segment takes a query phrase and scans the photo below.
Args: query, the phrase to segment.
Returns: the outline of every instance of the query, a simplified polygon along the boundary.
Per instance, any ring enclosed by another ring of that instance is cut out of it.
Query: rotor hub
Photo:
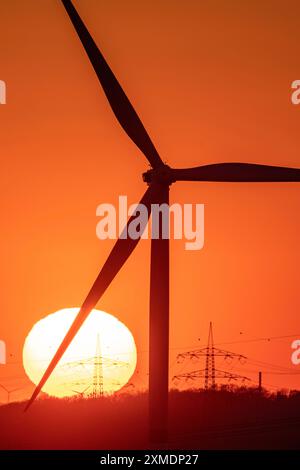
[[[174,182],[174,179],[172,174],[172,170],[169,166],[164,164],[164,165],[157,168],[148,170],[147,172],[143,173],[143,181],[147,183],[149,185],[153,183],[165,184],[170,185]]]

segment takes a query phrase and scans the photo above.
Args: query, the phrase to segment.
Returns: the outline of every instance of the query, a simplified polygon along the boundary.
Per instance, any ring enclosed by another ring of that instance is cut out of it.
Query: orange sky
[[[11,388],[27,384],[20,361],[24,339],[34,323],[46,315],[61,308],[79,306],[113,245],[113,241],[99,241],[96,237],[96,206],[103,202],[116,203],[119,195],[128,195],[130,203],[138,202],[145,188],[140,174],[148,168],[145,158],[123,132],[114,117],[64,9],[59,0],[0,0],[0,78],[7,83],[7,106],[0,106],[1,148],[1,297],[0,338],[7,342],[11,364],[0,368],[0,380]],[[300,6],[298,1],[232,1],[125,0],[75,0],[75,4],[141,117],[163,159],[172,166],[190,166],[221,161],[241,161],[300,167],[299,142],[300,108],[291,104],[291,82],[300,78],[299,52],[300,36],[299,22]],[[205,248],[201,251],[184,251],[184,241],[171,242],[171,366],[178,352],[206,343],[209,321],[213,321],[216,342],[233,342],[262,337],[295,335],[288,339],[221,346],[255,359],[291,368],[291,341],[300,337],[299,312],[299,272],[300,184],[248,184],[178,183],[171,189],[171,202],[205,203]],[[137,384],[146,384],[148,337],[149,266],[149,241],[143,241],[97,306],[117,316],[133,331],[139,352]],[[280,387],[300,387],[300,375],[264,375],[265,382]],[[19,394],[22,399],[30,392],[29,388]],[[171,375],[179,371],[172,366]]]

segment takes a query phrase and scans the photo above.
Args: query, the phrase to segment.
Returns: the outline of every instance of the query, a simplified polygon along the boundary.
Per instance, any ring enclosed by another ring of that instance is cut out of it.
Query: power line
[[[229,342],[215,343],[218,345],[233,344],[259,342],[264,341],[268,341],[268,342],[272,340],[285,339],[293,337],[300,337],[300,333],[298,334],[286,335],[280,336],[266,337],[256,338],[245,340],[241,340]]]

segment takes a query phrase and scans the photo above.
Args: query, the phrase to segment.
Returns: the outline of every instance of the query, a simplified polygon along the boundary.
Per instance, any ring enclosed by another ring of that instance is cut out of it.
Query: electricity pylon
[[[186,381],[204,378],[204,385],[205,389],[214,389],[216,386],[216,379],[240,380],[245,381],[250,379],[244,376],[221,370],[215,368],[215,357],[222,357],[226,360],[231,360],[236,359],[240,362],[244,362],[248,359],[243,355],[220,349],[214,347],[213,332],[212,322],[210,321],[207,347],[179,354],[177,357],[177,362],[182,362],[187,359],[199,361],[203,357],[205,357],[205,369],[198,370],[173,376],[173,380],[182,380]]]
[[[212,323],[211,321],[209,327],[209,331],[208,342],[206,352],[206,357],[205,378],[205,387],[206,389],[211,388],[215,388],[215,355],[213,338]]]
[[[100,336],[98,332],[97,336],[96,349],[94,364],[93,382],[93,386],[92,397],[95,398],[101,396],[103,396],[104,392],[104,386],[103,365],[103,359],[101,353]]]
[[[95,356],[77,361],[75,361],[66,363],[61,365],[60,368],[70,370],[75,376],[78,375],[78,370],[82,369],[89,371],[89,377],[72,380],[63,384],[64,387],[75,387],[87,385],[83,391],[76,390],[72,388],[72,391],[82,397],[87,397],[96,398],[104,395],[104,369],[112,367],[129,367],[129,363],[105,357],[102,354],[101,348],[100,333],[97,334]],[[91,393],[87,393],[88,389],[92,389]],[[111,381],[109,382],[116,383],[115,381]],[[91,371],[92,368],[92,375]]]

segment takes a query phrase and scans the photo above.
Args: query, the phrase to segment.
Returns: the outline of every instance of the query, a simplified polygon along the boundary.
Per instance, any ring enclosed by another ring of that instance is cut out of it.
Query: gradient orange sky
[[[116,203],[119,195],[127,195],[131,203],[137,202],[145,189],[140,174],[148,168],[146,160],[121,129],[110,109],[86,55],[59,0],[0,0],[0,79],[7,83],[7,106],[0,106],[1,146],[1,301],[0,338],[6,341],[11,364],[0,368],[0,380],[11,388],[28,385],[21,363],[22,348],[26,335],[36,321],[56,310],[80,305],[114,243],[96,239],[96,206],[103,202]],[[291,82],[300,78],[299,48],[300,40],[300,5],[298,1],[229,1],[127,0],[76,0],[74,3],[138,112],[163,159],[170,165],[180,167],[225,161],[240,161],[300,167],[300,106],[291,105]],[[291,364],[291,341],[300,337],[299,312],[300,308],[299,277],[300,184],[274,184],[176,183],[171,189],[171,202],[205,203],[205,248],[201,251],[184,251],[184,241],[171,242],[171,376],[179,370],[173,364],[177,353],[206,343],[209,321],[213,321],[216,342],[245,342],[221,346],[256,359],[300,371]],[[134,380],[138,387],[147,382],[148,339],[149,267],[150,242],[146,240],[141,243],[97,306],[116,316],[130,328],[136,340],[138,351],[138,371]],[[300,375],[263,375],[264,382],[279,387],[300,387]],[[293,335],[286,339],[246,343],[252,338]],[[26,398],[32,390],[29,386],[14,397]],[[240,374],[251,367],[237,365]],[[204,368],[204,363],[189,368]],[[256,373],[245,373],[255,379]]]

